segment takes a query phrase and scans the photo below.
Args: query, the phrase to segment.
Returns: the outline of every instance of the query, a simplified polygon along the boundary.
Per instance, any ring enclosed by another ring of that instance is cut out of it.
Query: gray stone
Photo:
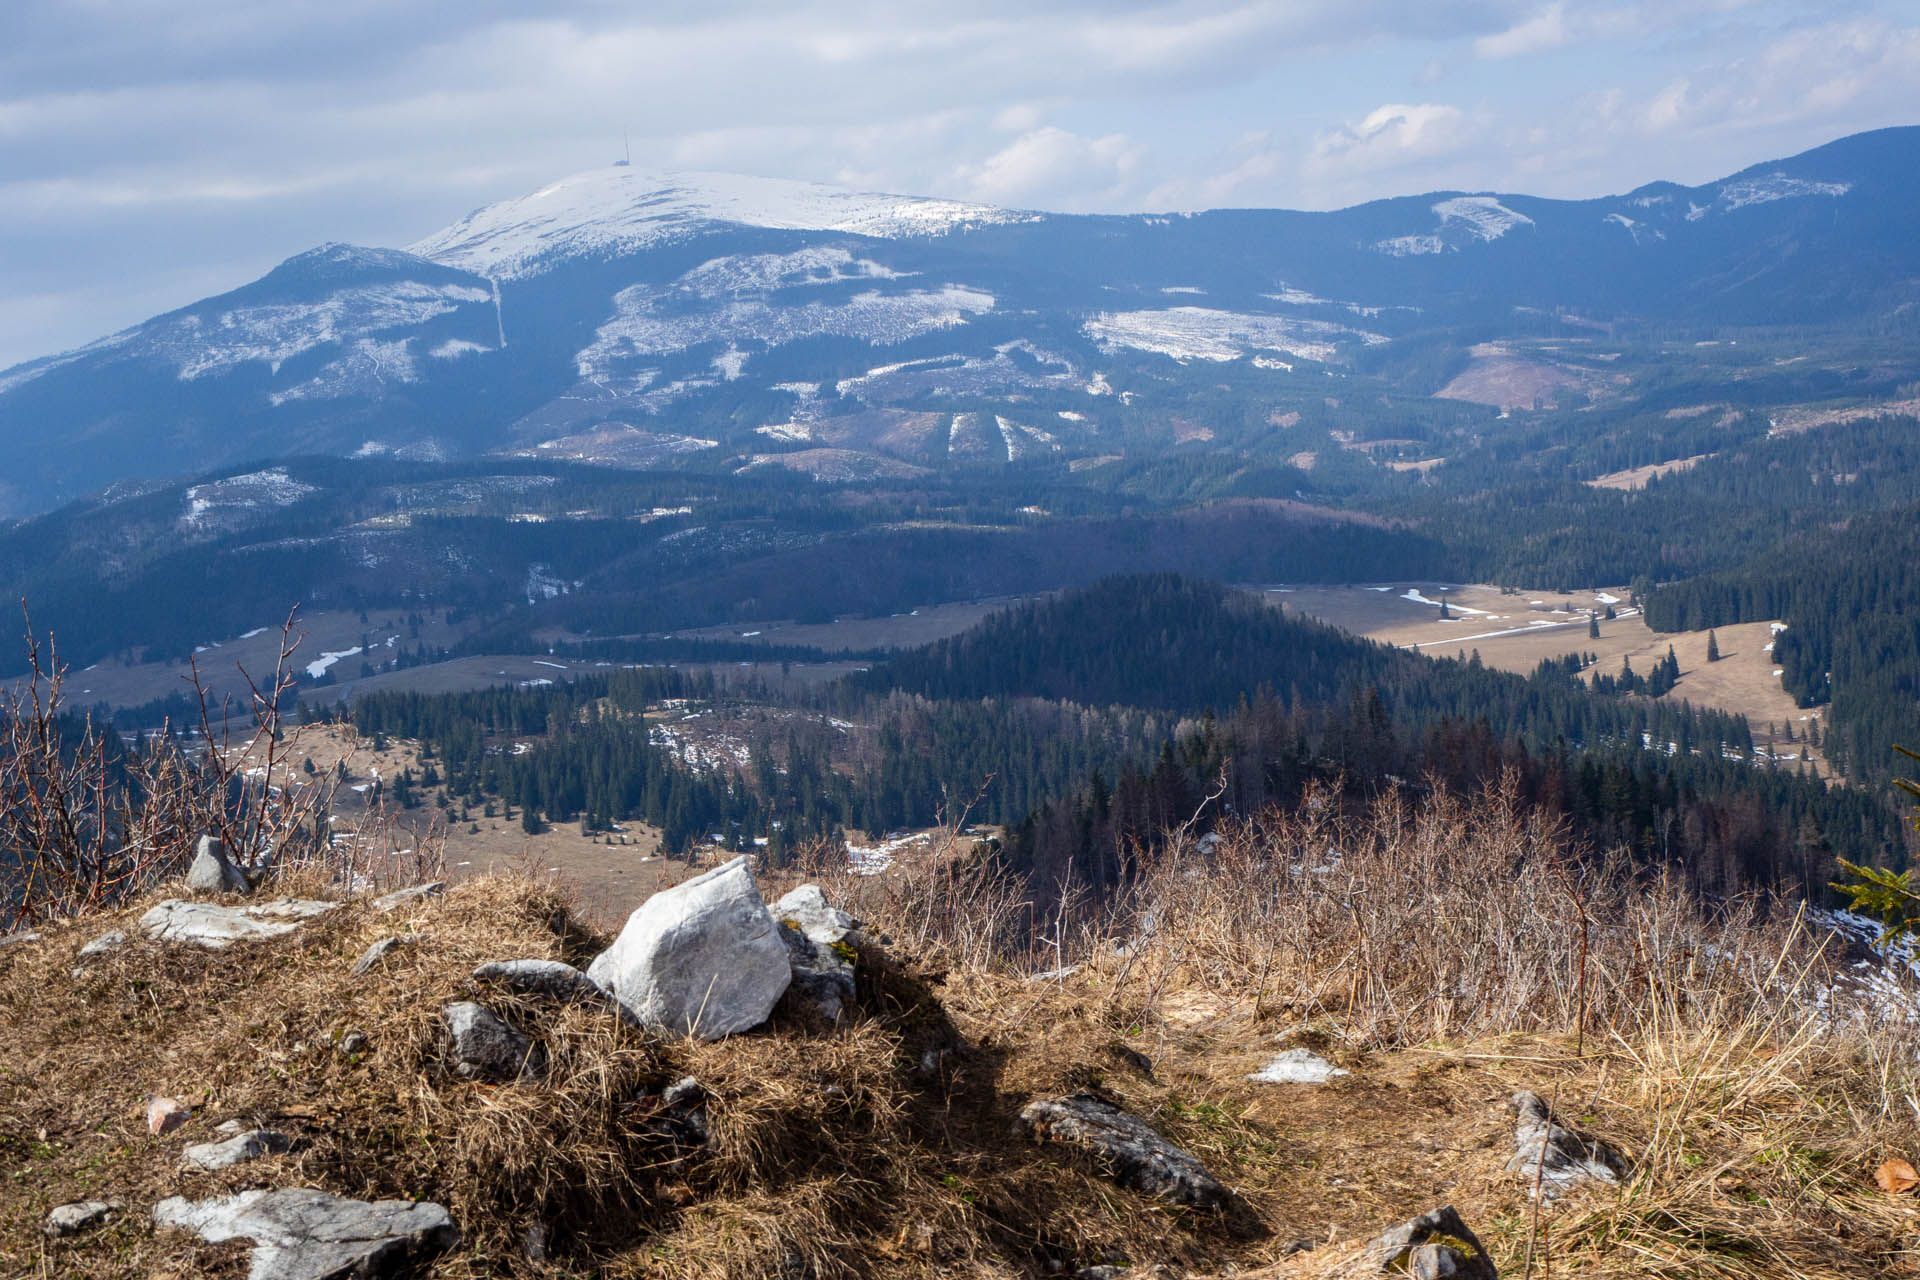
[[[76,954],[76,959],[88,959],[118,949],[127,943],[128,935],[122,930],[110,930],[89,941]]]
[[[42,941],[42,936],[36,932],[24,931],[17,931],[0,935],[0,949],[37,943]]]
[[[252,886],[245,872],[230,860],[222,840],[209,835],[202,835],[198,841],[195,855],[186,875],[186,886],[194,892],[210,894],[230,892],[249,893]]]
[[[1553,1199],[1570,1188],[1589,1181],[1616,1183],[1627,1168],[1626,1162],[1608,1146],[1563,1127],[1540,1096],[1528,1090],[1515,1093],[1510,1106],[1516,1114],[1514,1136],[1515,1152],[1505,1169],[1521,1178],[1531,1194],[1536,1184],[1543,1199]]]
[[[292,1140],[286,1135],[272,1130],[251,1130],[218,1142],[189,1145],[182,1150],[182,1164],[206,1170],[216,1170],[291,1150]]]
[[[370,1038],[360,1029],[350,1029],[342,1035],[336,1045],[337,1053],[351,1060],[365,1054],[370,1048]]]
[[[655,894],[632,913],[613,945],[593,961],[586,974],[644,1025],[662,1032],[712,1040],[763,1024],[792,980],[788,949],[755,886],[745,855],[680,885]]]
[[[1481,1243],[1450,1204],[1398,1226],[1373,1239],[1366,1247],[1365,1256],[1384,1274],[1406,1274],[1421,1280],[1441,1280],[1444,1276],[1461,1280],[1497,1280],[1497,1271]]]
[[[436,1203],[390,1200],[371,1203],[340,1198],[311,1188],[249,1191],[195,1202],[178,1196],[160,1202],[152,1212],[156,1226],[188,1230],[213,1243],[242,1238],[255,1242],[247,1280],[367,1280],[394,1275],[456,1247],[461,1238],[446,1209]]]
[[[692,1075],[682,1078],[662,1091],[657,1108],[645,1127],[653,1136],[664,1139],[675,1146],[690,1149],[704,1147],[710,1139],[710,1123],[706,1104],[708,1096],[706,1089]]]
[[[577,968],[558,961],[535,959],[517,959],[485,963],[475,969],[472,976],[475,981],[493,983],[515,992],[567,1003],[611,1004],[607,993]]]
[[[163,901],[141,916],[138,928],[157,941],[186,943],[213,949],[222,948],[235,941],[267,939],[291,933],[306,920],[335,909],[338,904],[289,898],[245,906],[226,906],[175,899]]]
[[[790,998],[813,1010],[829,1023],[837,1021],[846,1003],[857,993],[851,940],[858,934],[859,922],[847,913],[831,906],[817,885],[806,884],[788,893],[770,908],[788,952],[791,975]]]
[[[1121,1186],[1200,1208],[1225,1207],[1232,1196],[1192,1155],[1176,1147],[1136,1117],[1093,1095],[1079,1094],[1070,1097],[1032,1100],[1018,1115],[1018,1128],[1036,1142],[1064,1144],[1092,1155]]]
[[[1336,1077],[1351,1074],[1345,1069],[1339,1068],[1320,1056],[1304,1048],[1294,1048],[1277,1055],[1258,1071],[1250,1074],[1247,1078],[1262,1083],[1323,1083]]]
[[[528,1037],[506,1024],[481,1005],[473,1002],[456,1002],[444,1006],[443,1013],[452,1041],[452,1059],[455,1071],[464,1077],[495,1082],[528,1081],[536,1078],[544,1071],[545,1055]]]
[[[51,1211],[43,1228],[44,1234],[50,1238],[60,1238],[76,1234],[99,1224],[124,1207],[121,1203],[109,1201],[84,1201],[61,1205]]]
[[[401,947],[412,943],[413,939],[395,936],[382,939],[370,945],[354,964],[350,972],[350,977],[360,977],[381,963],[390,955]]]
[[[442,896],[446,888],[445,882],[432,882],[406,888],[374,899],[370,904],[373,909],[383,913],[417,905],[428,899]]]

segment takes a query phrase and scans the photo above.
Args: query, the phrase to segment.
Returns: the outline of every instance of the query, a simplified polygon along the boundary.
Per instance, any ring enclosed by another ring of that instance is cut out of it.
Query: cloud
[[[543,0],[277,0],[0,0],[0,292],[0,367],[134,322],[163,281],[218,280],[229,286],[322,239],[404,245],[476,207],[613,159],[630,133],[635,166],[722,169],[1071,210],[1339,204],[1436,187],[1594,194],[1663,176],[1707,178],[1859,128],[1910,121],[1919,67],[1908,0],[1840,0],[1845,10],[1764,0],[1534,0],[1000,0]],[[1551,53],[1551,78],[1528,58]]]
[[[990,203],[1018,203],[1041,193],[1056,196],[1055,204],[1066,207],[1097,208],[1110,204],[1115,196],[1128,192],[1145,159],[1145,149],[1122,133],[1089,138],[1052,125],[1046,125],[1025,133],[978,165],[962,166],[957,175],[972,197]],[[1063,201],[1056,197],[1065,192],[1076,193]]]
[[[1520,23],[1502,32],[1477,38],[1474,42],[1474,54],[1481,59],[1495,60],[1522,56],[1558,47],[1568,42],[1569,36],[1564,3],[1556,2],[1541,9]]]

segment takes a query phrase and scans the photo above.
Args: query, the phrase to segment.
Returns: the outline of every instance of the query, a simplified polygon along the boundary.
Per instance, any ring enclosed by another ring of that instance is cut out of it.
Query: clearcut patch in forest
[[[1530,674],[1542,660],[1577,653],[1598,655],[1588,674],[1617,675],[1625,662],[1645,676],[1672,646],[1682,673],[1669,697],[1746,716],[1757,748],[1797,768],[1804,748],[1813,771],[1827,777],[1827,765],[1819,748],[1808,748],[1806,733],[1822,712],[1801,709],[1781,686],[1770,651],[1774,623],[1754,622],[1717,629],[1720,661],[1707,662],[1708,631],[1656,633],[1627,604],[1625,586],[1573,593],[1525,591],[1510,595],[1491,585],[1422,582],[1329,587],[1276,585],[1253,588],[1267,600],[1372,639],[1440,657],[1477,653],[1489,667]],[[1599,620],[1599,638],[1589,635],[1589,610],[1601,612],[1611,603],[1619,617]],[[1439,617],[1439,602],[1446,601],[1452,619]]]

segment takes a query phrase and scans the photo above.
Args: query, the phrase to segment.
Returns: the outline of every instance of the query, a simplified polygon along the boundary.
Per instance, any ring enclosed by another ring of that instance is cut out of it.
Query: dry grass
[[[1887,1154],[1915,1154],[1914,1037],[1827,991],[1835,964],[1790,914],[1745,903],[1703,912],[1671,885],[1634,881],[1617,862],[1574,860],[1553,824],[1495,793],[1353,818],[1311,796],[1301,818],[1241,826],[1204,849],[1184,838],[1119,901],[1033,907],[980,851],[961,846],[882,878],[816,867],[814,877],[889,940],[862,952],[860,1007],[836,1030],[782,1012],[765,1030],[706,1046],[650,1037],[593,1012],[486,993],[490,1007],[547,1042],[553,1065],[539,1088],[458,1081],[442,1067],[438,1013],[480,961],[523,955],[582,961],[604,942],[573,924],[563,895],[522,875],[478,878],[396,920],[353,901],[289,939],[204,955],[135,945],[70,977],[75,952],[107,919],[56,925],[41,944],[0,952],[0,1274],[131,1277],[240,1274],[239,1252],[152,1233],[142,1212],[162,1195],[300,1183],[359,1197],[420,1195],[449,1205],[468,1241],[434,1276],[1038,1276],[1112,1260],[1203,1274],[1332,1275],[1354,1241],[1444,1201],[1458,1205],[1505,1271],[1603,1276],[1860,1277],[1917,1274],[1915,1202],[1878,1193],[1869,1172]],[[1240,1198],[1225,1216],[1174,1209],[1114,1187],[1091,1169],[1013,1138],[1012,1117],[1033,1094],[1094,1090],[1134,1110],[1205,1161]],[[1535,1218],[1523,1186],[1501,1168],[1511,1149],[1506,1097],[1524,1086],[1631,1156],[1636,1173],[1624,1186],[1576,1192]],[[302,1140],[292,1153],[218,1174],[179,1173],[177,1149],[228,1117],[274,1122]],[[690,1152],[661,1123],[659,1088],[690,1073],[708,1089],[712,1144]],[[1353,1073],[1319,1088],[1263,1086],[1245,1075],[1287,1044],[1312,1045]],[[101,1232],[50,1245],[38,1233],[51,1205],[88,1196],[123,1199],[134,1209]],[[197,1113],[179,1134],[154,1139],[137,1122],[148,1090],[183,1098]],[[345,973],[365,945],[398,930],[416,938],[362,980]],[[555,1260],[533,1262],[522,1246],[537,1223]],[[350,1059],[336,1048],[351,1029],[369,1036],[369,1052]]]

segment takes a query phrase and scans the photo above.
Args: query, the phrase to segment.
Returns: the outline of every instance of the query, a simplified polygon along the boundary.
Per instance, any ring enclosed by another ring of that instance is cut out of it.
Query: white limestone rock
[[[244,894],[251,891],[252,885],[243,869],[231,861],[222,841],[210,835],[204,835],[199,838],[194,857],[186,875],[186,885],[193,892],[207,894],[232,892]]]
[[[287,1135],[271,1130],[251,1130],[217,1142],[189,1145],[182,1150],[182,1164],[205,1170],[217,1170],[258,1159],[268,1155],[283,1153],[291,1149],[292,1141]]]
[[[642,1024],[661,1032],[713,1040],[763,1024],[793,979],[786,946],[754,883],[748,857],[742,856],[680,885],[655,894],[632,913],[613,945],[593,961],[586,974]]]
[[[156,941],[183,943],[214,949],[223,948],[235,941],[268,939],[291,933],[307,920],[335,909],[335,903],[287,898],[244,906],[230,906],[173,899],[160,902],[141,917],[138,928]]]
[[[188,1230],[213,1243],[240,1238],[254,1241],[247,1280],[366,1280],[395,1275],[457,1246],[461,1236],[444,1207],[433,1203],[390,1200],[371,1203],[340,1198],[311,1188],[249,1191],[195,1202],[178,1196],[161,1201],[152,1212],[156,1226]]]
[[[48,1238],[60,1238],[77,1234],[101,1223],[124,1206],[116,1201],[83,1201],[60,1205],[50,1212],[42,1231]]]

